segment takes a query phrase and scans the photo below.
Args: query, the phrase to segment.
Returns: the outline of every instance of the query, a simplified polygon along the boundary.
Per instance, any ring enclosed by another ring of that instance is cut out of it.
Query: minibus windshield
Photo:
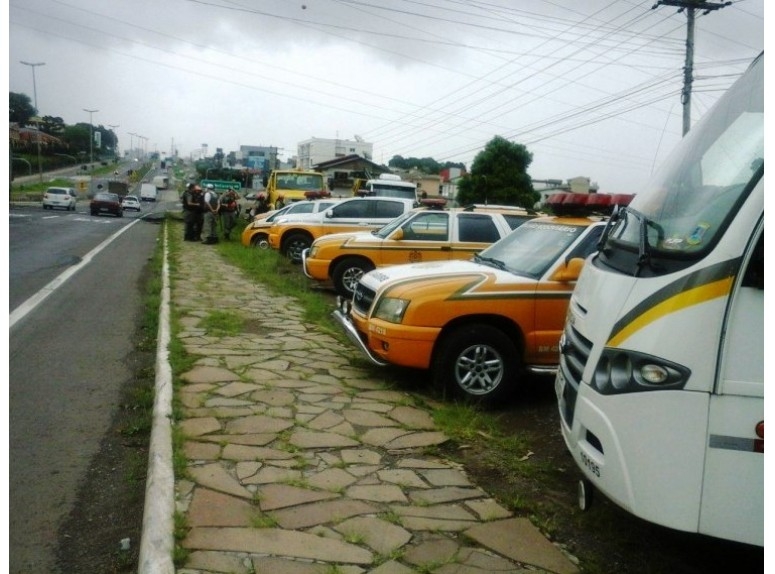
[[[713,248],[739,207],[762,176],[764,160],[763,53],[728,91],[706,117],[702,119],[682,141],[667,163],[645,189],[637,194],[629,206],[619,213],[607,235],[600,255],[603,263],[626,272],[641,274],[644,266],[648,266],[650,274],[658,274],[679,265],[686,265],[703,257]]]

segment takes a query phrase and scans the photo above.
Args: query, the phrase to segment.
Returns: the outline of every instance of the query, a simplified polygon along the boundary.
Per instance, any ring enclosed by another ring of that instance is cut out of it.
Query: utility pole
[[[721,3],[708,2],[704,0],[659,0],[651,9],[655,9],[662,5],[679,7],[678,13],[686,10],[687,16],[687,27],[686,50],[684,70],[684,83],[681,95],[681,102],[683,106],[683,130],[682,135],[686,135],[690,129],[691,121],[691,100],[693,76],[694,34],[695,10],[702,10],[704,15],[732,4],[731,0]]]

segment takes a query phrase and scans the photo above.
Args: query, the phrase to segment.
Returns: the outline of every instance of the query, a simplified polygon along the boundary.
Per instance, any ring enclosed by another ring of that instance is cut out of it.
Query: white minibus
[[[658,175],[612,218],[600,241],[599,251],[588,260],[574,290],[561,343],[561,360],[555,384],[563,437],[583,476],[579,484],[579,503],[585,508],[594,489],[636,516],[675,529],[760,546],[764,544],[764,61],[763,52],[698,124],[684,138]]]

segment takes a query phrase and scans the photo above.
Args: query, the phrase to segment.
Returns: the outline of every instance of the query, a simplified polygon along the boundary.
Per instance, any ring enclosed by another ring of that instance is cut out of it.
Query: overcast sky
[[[9,91],[33,95],[33,68],[19,62],[46,63],[35,68],[38,113],[62,118],[68,125],[93,119],[94,125],[113,126],[123,150],[144,136],[148,150],[168,153],[173,147],[186,158],[206,144],[209,156],[219,147],[227,153],[245,145],[277,146],[283,159],[296,155],[297,143],[310,137],[352,139],[357,135],[374,144],[374,161],[385,164],[395,155],[471,163],[477,152],[496,134],[525,145],[534,157],[529,173],[535,179],[591,178],[606,193],[636,192],[681,137],[683,72],[687,17],[672,6],[653,7],[655,0],[9,0]],[[764,47],[763,0],[738,0],[696,19],[692,120],[697,121]]]

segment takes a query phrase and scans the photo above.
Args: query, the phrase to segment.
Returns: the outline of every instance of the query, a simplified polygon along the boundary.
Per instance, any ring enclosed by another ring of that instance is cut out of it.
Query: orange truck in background
[[[323,174],[315,171],[291,170],[273,170],[269,176],[265,185],[266,194],[271,209],[280,209],[289,203],[297,201],[330,197],[330,192],[327,188]]]

